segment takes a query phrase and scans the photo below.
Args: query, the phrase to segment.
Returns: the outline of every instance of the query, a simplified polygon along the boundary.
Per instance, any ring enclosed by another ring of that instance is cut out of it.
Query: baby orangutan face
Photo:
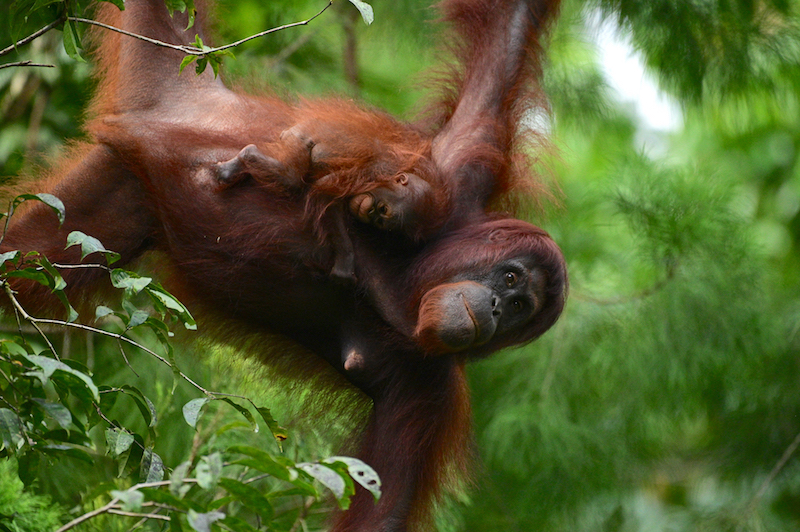
[[[352,214],[360,221],[374,226],[382,230],[393,231],[415,226],[422,214],[422,204],[432,193],[430,184],[415,174],[407,173],[402,173],[395,176],[394,180],[371,191],[356,195],[350,199],[349,208]]]

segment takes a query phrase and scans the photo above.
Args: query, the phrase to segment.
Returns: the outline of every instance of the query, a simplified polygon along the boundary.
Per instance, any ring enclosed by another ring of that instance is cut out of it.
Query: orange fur
[[[94,142],[70,153],[46,186],[67,206],[67,222],[60,228],[46,208],[31,207],[13,222],[0,250],[43,251],[53,262],[78,263],[77,249],[63,250],[66,233],[76,229],[98,238],[107,248],[120,253],[123,268],[151,250],[159,253],[173,274],[166,282],[193,309],[205,311],[211,334],[258,352],[264,361],[313,385],[321,397],[332,397],[344,379],[371,398],[374,406],[359,456],[375,467],[383,479],[384,495],[376,505],[363,490],[333,526],[334,532],[400,532],[431,529],[431,509],[447,488],[466,476],[470,457],[469,402],[463,364],[469,357],[486,355],[502,347],[535,339],[554,323],[563,308],[567,275],[561,251],[543,230],[505,215],[488,212],[525,176],[515,161],[519,151],[518,127],[540,68],[539,39],[559,0],[445,0],[440,7],[451,28],[455,64],[432,114],[421,125],[404,124],[381,112],[338,99],[316,100],[290,104],[271,96],[254,96],[231,91],[211,74],[176,73],[183,54],[102,30],[95,31],[98,87],[86,127]],[[425,293],[458,277],[483,275],[495,262],[518,257],[533,261],[546,273],[546,306],[531,324],[456,355],[441,355],[414,335]],[[335,250],[318,235],[328,232],[326,212],[340,199],[374,188],[401,172],[411,171],[430,183],[435,192],[424,213],[431,219],[415,242],[345,220],[354,244],[358,285],[346,288],[328,279]],[[335,153],[325,161],[331,177],[301,191],[288,191],[270,182],[218,190],[209,169],[236,156],[245,145],[278,143],[281,132],[299,124],[311,128],[332,127],[335,134],[322,133]],[[175,44],[192,43],[203,32],[205,7],[198,1],[199,21],[189,30],[185,14],[170,18],[161,0],[128,0],[123,13],[107,2],[98,7],[98,18],[106,23]],[[105,272],[89,269],[64,270],[71,299],[88,301],[103,283]],[[32,282],[14,282],[24,304],[38,310],[59,308],[52,296]],[[277,333],[302,348],[298,352],[264,349],[264,334]],[[349,351],[359,354],[358,371],[348,369],[341,356]],[[332,381],[321,365],[345,377]]]

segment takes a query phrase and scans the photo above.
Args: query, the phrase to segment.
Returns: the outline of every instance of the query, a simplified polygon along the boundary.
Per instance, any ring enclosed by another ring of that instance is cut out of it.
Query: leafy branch
[[[230,55],[230,50],[252,40],[295,27],[307,25],[320,16],[332,6],[334,0],[329,0],[325,6],[312,16],[305,20],[286,24],[259,32],[229,44],[216,47],[207,47],[197,35],[194,45],[176,45],[135,33],[87,18],[65,14],[28,36],[0,51],[0,56],[6,55],[29,43],[53,29],[63,27],[65,49],[70,56],[77,60],[82,60],[79,50],[80,46],[79,38],[71,23],[77,23],[96,26],[165,48],[176,50],[187,56],[181,64],[181,70],[193,61],[198,60],[198,74],[204,70],[209,59],[216,74],[221,55]],[[371,24],[374,19],[373,11],[370,5],[360,0],[349,0],[351,4],[357,8],[366,24]],[[18,66],[35,66],[52,67],[53,65],[42,64],[29,61],[19,61],[0,65],[0,69]]]

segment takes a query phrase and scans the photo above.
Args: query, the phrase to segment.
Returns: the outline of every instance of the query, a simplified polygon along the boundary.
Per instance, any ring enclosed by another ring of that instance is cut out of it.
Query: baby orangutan
[[[427,181],[413,173],[400,171],[390,176],[378,176],[357,192],[347,197],[344,202],[332,200],[325,210],[331,215],[332,236],[335,258],[330,274],[334,278],[350,282],[355,282],[355,255],[345,219],[348,213],[361,222],[385,231],[400,232],[417,241],[425,230],[424,223],[434,201],[433,189]],[[233,159],[215,164],[213,170],[220,192],[248,179],[263,183],[269,181],[278,183],[290,190],[300,190],[309,187],[311,193],[324,189],[327,184],[343,177],[336,167],[336,161],[344,158],[335,149],[337,131],[331,127],[323,130],[332,141],[309,138],[304,132],[305,126],[295,126],[282,133],[279,141],[273,143],[251,144],[243,148]]]

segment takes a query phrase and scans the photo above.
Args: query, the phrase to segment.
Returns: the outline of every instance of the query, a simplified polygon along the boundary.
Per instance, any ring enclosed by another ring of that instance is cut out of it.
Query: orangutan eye
[[[516,314],[520,313],[523,309],[523,305],[522,301],[518,300],[514,300],[512,303],[512,308],[514,313]]]
[[[513,287],[517,280],[517,275],[513,272],[506,272],[504,276],[504,278],[505,282],[508,288]]]

